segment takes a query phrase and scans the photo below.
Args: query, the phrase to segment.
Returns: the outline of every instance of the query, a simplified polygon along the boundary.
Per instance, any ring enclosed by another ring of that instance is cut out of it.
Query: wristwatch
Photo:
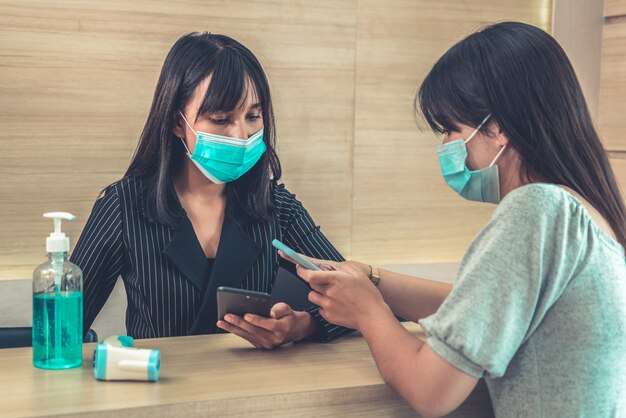
[[[370,269],[369,280],[376,286],[378,286],[380,281],[380,277],[379,272],[377,267],[370,265],[369,264]]]

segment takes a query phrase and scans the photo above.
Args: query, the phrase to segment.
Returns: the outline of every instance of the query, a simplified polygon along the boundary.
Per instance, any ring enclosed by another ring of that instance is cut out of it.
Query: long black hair
[[[236,108],[249,93],[248,86],[255,89],[262,113],[266,151],[254,167],[241,177],[228,185],[247,213],[255,219],[268,219],[274,209],[271,190],[272,182],[281,178],[281,166],[275,150],[275,126],[269,84],[261,64],[249,49],[228,36],[208,33],[190,33],[182,37],[173,45],[166,58],[160,74],[149,113],[137,147],[124,177],[141,176],[151,176],[155,181],[145,183],[148,202],[146,209],[151,217],[166,224],[173,224],[178,216],[175,204],[176,198],[173,183],[173,176],[180,167],[185,157],[185,150],[180,140],[173,133],[174,124],[180,123],[179,110],[183,110],[201,82],[211,75],[211,80],[197,115],[215,112],[229,112]]]
[[[619,243],[626,248],[626,213],[623,201],[606,153],[595,130],[580,86],[572,66],[565,53],[554,38],[539,28],[519,22],[504,22],[489,26],[461,40],[443,55],[432,68],[419,89],[415,105],[433,130],[440,133],[456,130],[458,123],[477,127],[488,113],[521,157],[522,178],[525,182],[542,181],[570,187],[593,205],[611,226]]]

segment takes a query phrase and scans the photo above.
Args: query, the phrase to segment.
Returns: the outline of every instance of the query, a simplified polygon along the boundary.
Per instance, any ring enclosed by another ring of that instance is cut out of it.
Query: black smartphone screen
[[[217,288],[217,298],[218,318],[222,320],[227,312],[235,315],[242,316],[248,313],[266,317],[270,316],[271,307],[273,306],[271,298],[269,294],[222,286]]]

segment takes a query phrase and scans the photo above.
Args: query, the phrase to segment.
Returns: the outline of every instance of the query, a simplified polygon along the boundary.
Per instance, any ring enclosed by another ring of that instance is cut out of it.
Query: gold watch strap
[[[369,278],[372,283],[376,286],[378,286],[380,281],[380,277],[379,272],[377,267],[370,265],[370,273]]]

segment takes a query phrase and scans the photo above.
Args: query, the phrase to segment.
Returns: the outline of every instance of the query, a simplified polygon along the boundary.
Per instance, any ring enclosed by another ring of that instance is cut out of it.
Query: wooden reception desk
[[[270,351],[261,351],[250,346],[246,341],[229,334],[168,338],[136,341],[136,347],[161,349],[162,367],[159,382],[103,382],[94,380],[92,366],[94,344],[84,344],[82,368],[60,371],[39,370],[31,366],[31,348],[0,349],[0,416],[76,416],[99,417],[107,416],[142,417],[172,416],[179,417],[201,416],[298,417],[340,416],[345,417],[394,417],[417,416],[413,410],[382,381],[363,337],[355,333],[328,344],[304,343],[289,345]],[[482,380],[469,398],[451,417],[493,417],[486,387]],[[420,337],[425,337],[417,324],[406,324],[407,328]]]

